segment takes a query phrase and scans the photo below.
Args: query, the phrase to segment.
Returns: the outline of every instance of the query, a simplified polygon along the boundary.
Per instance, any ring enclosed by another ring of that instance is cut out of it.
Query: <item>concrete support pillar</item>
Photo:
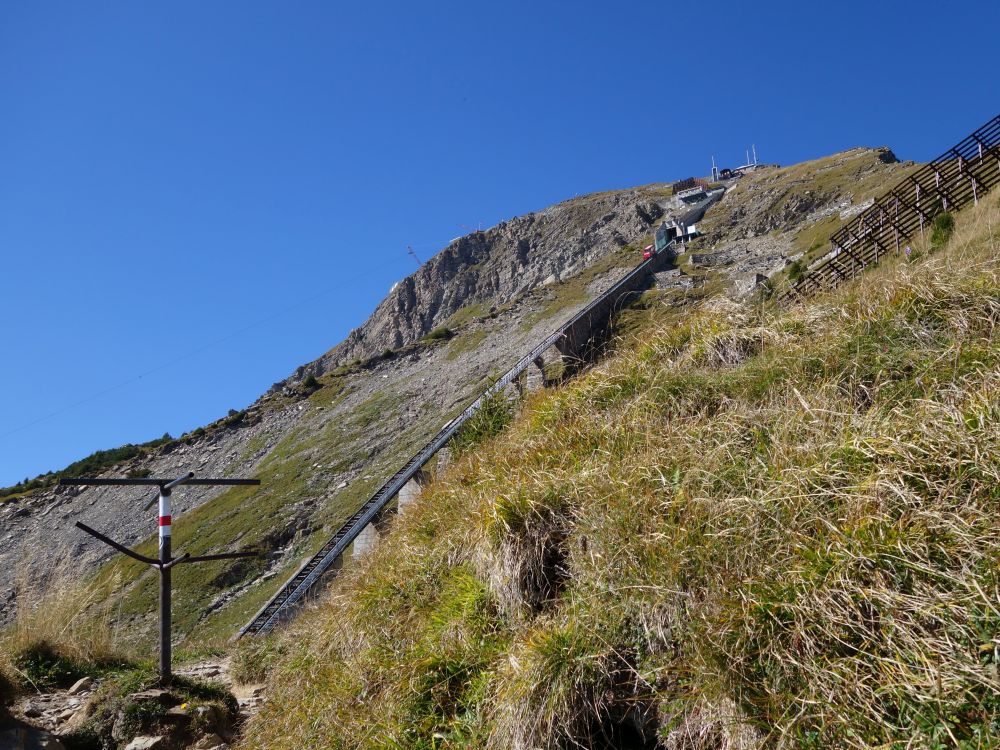
[[[355,561],[361,558],[375,547],[379,539],[380,533],[374,524],[369,524],[358,534],[353,543],[353,548],[352,557]]]
[[[408,507],[417,501],[423,489],[430,482],[430,475],[423,470],[419,470],[410,481],[407,482],[400,490],[397,497],[397,502],[399,513],[405,513]]]
[[[529,364],[525,371],[523,378],[522,395],[534,393],[545,387],[544,364],[543,358],[539,357]]]
[[[377,545],[380,539],[386,532],[395,510],[390,508],[382,511],[377,517],[360,532],[353,543],[352,559],[356,560],[362,557]]]

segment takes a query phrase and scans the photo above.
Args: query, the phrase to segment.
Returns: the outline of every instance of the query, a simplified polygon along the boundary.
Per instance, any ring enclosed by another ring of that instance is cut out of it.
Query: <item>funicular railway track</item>
[[[951,212],[977,202],[983,195],[1000,182],[1000,116],[996,116],[943,154],[900,182],[868,208],[831,236],[832,250],[805,271],[799,280],[778,297],[782,303],[794,302],[834,287],[858,274],[887,255],[901,253],[907,242],[930,230],[935,216],[946,211]]]
[[[306,561],[296,572],[235,636],[264,635],[290,616],[298,604],[312,591],[323,575],[334,567],[357,536],[383,513],[406,483],[413,479],[420,470],[486,402],[516,380],[528,367],[562,339],[579,323],[611,300],[615,301],[630,290],[639,277],[649,273],[658,256],[654,255],[640,264],[591,302],[519,360],[457,416],[444,425],[438,433],[372,495],[311,558]],[[660,253],[667,251],[674,242],[670,242]]]

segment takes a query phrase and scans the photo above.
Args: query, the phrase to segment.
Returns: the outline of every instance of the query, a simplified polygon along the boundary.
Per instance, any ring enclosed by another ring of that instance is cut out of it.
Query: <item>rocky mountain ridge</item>
[[[264,481],[256,491],[187,488],[175,495],[175,549],[196,554],[253,546],[269,551],[261,560],[222,565],[197,575],[193,566],[179,568],[176,579],[185,590],[187,614],[178,619],[178,631],[210,639],[228,637],[306,556],[424,441],[517,358],[640,260],[642,247],[659,221],[681,208],[666,183],[580,197],[456,240],[398,285],[363,324],[332,350],[302,367],[243,412],[222,419],[113,470],[114,475],[140,470],[167,476],[190,470],[203,474],[258,476]],[[877,150],[861,149],[786,169],[763,169],[738,181],[702,221],[705,235],[677,258],[677,267],[658,294],[672,304],[686,304],[716,290],[735,289],[744,276],[778,271],[805,251],[837,216],[821,212],[855,206],[901,169]],[[128,544],[151,544],[152,523],[143,494],[118,488],[54,488],[0,505],[0,622],[13,616],[19,571],[40,571],[54,556],[67,556],[83,569],[95,570],[109,558],[107,550],[72,527],[79,519]],[[145,638],[151,637],[153,580],[147,572],[116,559],[101,575],[121,574],[126,624]],[[445,326],[448,335],[427,336]]]
[[[362,326],[352,331],[341,344],[301,371],[317,375],[333,367],[413,343],[437,327],[447,324],[458,312],[476,305],[482,313],[498,309],[530,290],[573,276],[612,249],[625,247],[636,238],[648,234],[667,209],[680,207],[666,186],[651,186],[632,190],[598,194],[568,201],[540,211],[511,219],[487,230],[477,231],[453,241],[415,272],[398,283]]]

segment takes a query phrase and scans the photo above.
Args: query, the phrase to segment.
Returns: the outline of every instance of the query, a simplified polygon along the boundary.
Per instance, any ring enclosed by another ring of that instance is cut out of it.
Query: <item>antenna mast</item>
[[[412,256],[416,261],[418,263],[418,267],[422,267],[423,263],[416,254],[412,247],[413,246],[407,246],[407,250],[408,254]]]

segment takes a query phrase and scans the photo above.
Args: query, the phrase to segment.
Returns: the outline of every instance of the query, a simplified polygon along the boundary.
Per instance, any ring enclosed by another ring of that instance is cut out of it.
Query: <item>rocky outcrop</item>
[[[731,276],[738,277],[750,273],[758,273],[769,275],[783,268],[794,254],[794,250],[788,236],[766,236],[720,243],[707,252],[690,254],[690,260],[693,266],[702,268],[727,269]]]
[[[700,227],[710,244],[726,239],[753,238],[773,232],[787,232],[800,226],[850,208],[854,203],[855,193],[863,182],[871,178],[881,181],[899,161],[890,149],[882,147],[874,149],[854,149],[834,156],[784,169],[768,167],[757,171],[740,180],[733,190],[729,191],[713,214],[713,220]]]
[[[650,233],[655,224],[676,201],[668,197],[665,189],[648,188],[581,197],[544,210],[506,221],[490,229],[470,234],[455,240],[413,274],[400,281],[364,324],[350,333],[346,340],[314,363],[298,371],[298,377],[321,372],[354,360],[363,359],[415,342],[465,307],[476,305],[488,309],[502,307],[529,289],[573,275],[604,255]]]

